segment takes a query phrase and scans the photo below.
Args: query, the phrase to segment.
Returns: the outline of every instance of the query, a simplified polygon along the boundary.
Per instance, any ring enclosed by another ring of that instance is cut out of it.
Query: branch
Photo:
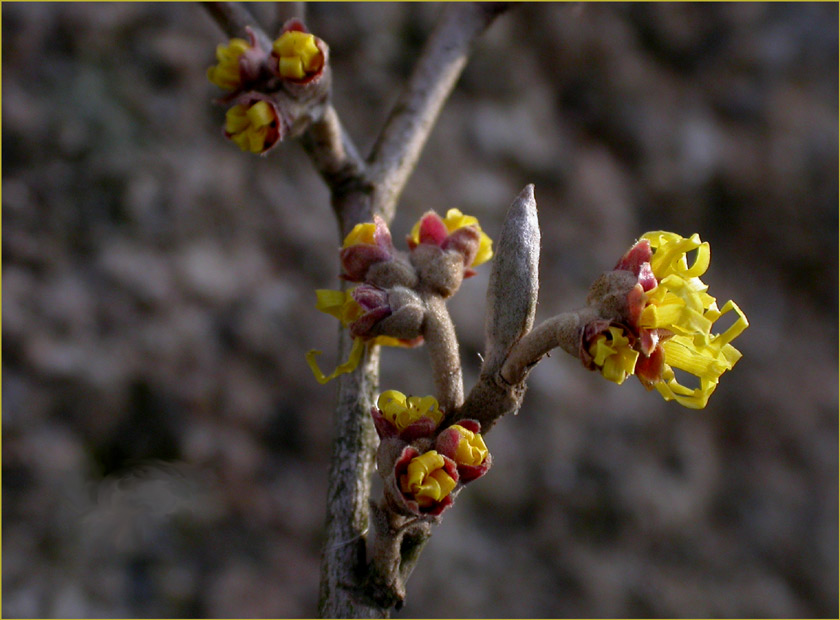
[[[470,50],[476,40],[501,12],[509,8],[507,3],[488,4],[482,3],[454,3],[446,6],[436,27],[428,41],[405,89],[394,107],[370,156],[371,178],[376,188],[373,201],[373,210],[387,221],[391,221],[399,197],[420,156],[422,150],[440,112],[466,64]]]
[[[271,50],[272,42],[265,32],[260,28],[251,12],[240,3],[230,2],[202,2],[203,6],[227,36],[232,37],[247,38],[246,27],[250,27],[254,32],[260,45],[265,49]]]
[[[301,139],[302,144],[313,164],[331,190],[334,208],[342,208],[342,201],[347,195],[356,190],[365,190],[366,184],[364,178],[365,165],[350,138],[342,127],[337,113],[332,105],[329,104],[321,118],[313,122]],[[360,214],[355,217],[337,210],[343,225],[345,220],[354,220],[353,224],[372,219],[370,213]]]
[[[366,537],[369,521],[368,502],[376,446],[378,441],[369,412],[378,389],[379,347],[372,347],[365,359],[357,370],[340,378],[338,400],[333,420],[334,438],[327,501],[326,540],[321,562],[321,574],[319,614],[323,618],[378,618],[387,617],[389,609],[366,603],[359,593],[366,568]],[[341,354],[345,355],[350,343],[349,335],[343,329]]]

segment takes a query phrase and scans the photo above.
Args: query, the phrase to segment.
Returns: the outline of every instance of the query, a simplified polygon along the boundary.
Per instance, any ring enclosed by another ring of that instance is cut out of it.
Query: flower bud
[[[302,80],[317,73],[323,68],[324,56],[316,44],[314,35],[298,31],[291,30],[284,33],[273,43],[272,52],[278,59],[278,72],[280,76],[287,79]]]
[[[346,280],[353,282],[362,282],[371,266],[379,263],[393,260],[396,251],[393,245],[390,231],[382,218],[375,216],[373,223],[358,223],[345,238],[340,253],[340,259],[344,273],[342,277]]]
[[[219,44],[216,49],[217,64],[207,69],[207,78],[214,84],[225,90],[232,91],[238,91],[251,85],[264,74],[268,55],[260,46],[253,31],[247,27],[248,41],[240,38],[232,38],[227,45]]]
[[[453,503],[453,491],[457,485],[459,477],[456,465],[452,460],[432,450],[422,454],[412,446],[406,446],[394,465],[394,469],[385,482],[385,492],[387,500],[392,507],[403,514],[416,516],[437,517]]]
[[[348,291],[341,291],[325,289],[316,290],[316,309],[337,318],[344,326],[349,328],[354,340],[354,344],[347,361],[339,365],[333,373],[326,375],[319,368],[316,358],[321,352],[313,349],[306,353],[306,359],[316,379],[323,384],[342,374],[354,371],[361,360],[366,341],[377,345],[411,347],[421,344],[423,339],[419,334],[419,324],[416,334],[407,329],[399,333],[411,336],[403,338],[381,334],[381,326],[384,320],[392,315],[392,309],[388,301],[388,292],[368,285],[362,285]]]
[[[412,251],[420,244],[434,245],[445,251],[454,251],[461,255],[465,272],[463,277],[470,277],[476,273],[471,268],[487,262],[493,256],[492,241],[481,229],[476,217],[463,215],[459,209],[450,209],[447,213],[446,218],[441,218],[433,211],[429,211],[416,223],[407,239],[409,247]]]
[[[264,154],[276,145],[283,137],[285,133],[285,125],[282,120],[275,104],[269,100],[256,96],[246,97],[243,103],[239,103],[230,108],[226,114],[224,132],[226,137],[232,140],[244,151],[248,151],[258,154]]]
[[[456,463],[460,481],[465,484],[485,474],[491,465],[491,456],[480,433],[480,424],[474,420],[460,420],[457,424],[450,426],[439,433],[436,439],[435,447],[439,453],[450,458]]]
[[[420,437],[431,437],[444,417],[444,413],[440,410],[437,400],[432,396],[419,397],[415,396],[407,396],[396,390],[389,390],[382,393],[377,402],[377,406],[373,407],[371,411],[375,426],[380,438],[384,438],[397,436],[408,443]]]

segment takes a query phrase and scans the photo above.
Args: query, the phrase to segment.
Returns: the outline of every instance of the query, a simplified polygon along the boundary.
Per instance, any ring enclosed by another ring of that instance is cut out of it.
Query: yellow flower
[[[453,459],[458,465],[480,466],[485,460],[489,452],[481,434],[467,429],[460,425],[455,424],[448,428],[455,430],[460,435],[461,439],[456,445]]]
[[[242,82],[240,71],[240,57],[252,47],[245,40],[238,38],[232,38],[228,45],[217,45],[216,52],[218,63],[207,70],[207,78],[214,84],[225,90],[235,90],[241,86]]]
[[[700,280],[710,264],[710,244],[701,241],[697,233],[686,239],[674,233],[657,231],[644,234],[641,239],[649,241],[653,253],[650,262],[652,271],[657,280],[657,286],[646,293],[647,299],[639,320],[640,330],[665,330],[658,333],[674,334],[659,344],[664,352],[664,368],[660,379],[654,386],[666,400],[675,400],[686,407],[700,409],[705,407],[723,372],[732,368],[742,354],[730,343],[748,327],[749,322],[738,306],[730,300],[719,310],[715,298],[707,293],[708,286]],[[734,312],[737,318],[731,326],[722,333],[713,334],[714,323],[730,312]],[[696,376],[700,385],[695,388],[684,386],[676,377],[674,368]],[[697,251],[692,265],[688,264],[687,253]]]
[[[400,488],[403,493],[412,495],[421,508],[426,508],[445,499],[456,486],[456,481],[444,469],[445,462],[443,457],[433,449],[412,459],[408,465],[406,473],[400,476]]]
[[[278,66],[281,77],[300,80],[319,71],[322,67],[324,59],[322,53],[316,43],[314,35],[294,30],[286,32],[273,43],[273,51],[279,57]]]
[[[618,327],[610,326],[607,333],[603,333],[597,336],[590,346],[589,352],[593,359],[593,363],[598,367],[605,378],[620,385],[628,376],[633,374],[639,353],[630,346],[630,341],[624,334],[624,330]]]
[[[258,101],[249,106],[241,104],[233,106],[226,114],[225,134],[243,150],[259,154],[267,150],[276,143],[280,136],[278,117],[273,107],[267,101]]]
[[[443,414],[436,399],[431,396],[422,397],[412,396],[407,397],[399,391],[389,390],[382,393],[377,402],[377,407],[386,419],[394,425],[400,432],[423,417],[431,418],[437,426],[443,420]]]

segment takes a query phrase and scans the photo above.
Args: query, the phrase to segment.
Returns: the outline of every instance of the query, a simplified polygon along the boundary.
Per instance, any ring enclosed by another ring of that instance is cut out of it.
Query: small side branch
[[[271,49],[271,41],[264,31],[260,28],[253,14],[239,2],[202,2],[202,4],[224,33],[229,37],[247,38],[246,28],[250,27],[255,34],[260,45],[266,49]]]
[[[499,14],[508,8],[508,3],[454,3],[446,6],[436,27],[428,41],[405,89],[396,104],[369,159],[371,166],[371,177],[376,187],[372,209],[387,221],[392,219],[397,201],[418,160],[439,113],[465,67],[471,49],[474,43]]]

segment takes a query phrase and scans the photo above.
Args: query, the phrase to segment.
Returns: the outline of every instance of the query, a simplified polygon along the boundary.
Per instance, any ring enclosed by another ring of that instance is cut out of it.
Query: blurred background
[[[711,243],[713,261],[704,279],[720,302],[733,298],[752,323],[736,344],[745,356],[699,413],[668,403],[633,380],[616,387],[560,351],[534,369],[520,415],[503,420],[487,438],[495,467],[459,497],[427,547],[409,586],[403,617],[836,617],[838,597],[838,6],[833,3],[521,5],[499,19],[480,41],[402,198],[392,230],[398,244],[424,210],[459,207],[496,239],[506,207],[526,183],[535,182],[542,229],[540,320],[581,304],[589,284],[648,229],[695,233]],[[312,617],[316,609],[335,385],[318,386],[303,360],[306,349],[324,349],[323,366],[336,362],[336,321],[314,310],[314,288],[337,287],[339,238],[325,188],[297,143],[283,144],[265,159],[243,153],[220,134],[225,110],[211,103],[220,94],[204,77],[223,35],[198,4],[173,4],[2,4],[3,617]],[[306,6],[307,25],[332,47],[335,105],[360,149],[367,153],[441,9],[439,4],[316,4]],[[478,372],[488,265],[449,303],[461,340],[468,389]],[[424,395],[432,389],[423,348],[383,352],[382,388]],[[276,19],[274,5],[251,5],[267,25]]]

